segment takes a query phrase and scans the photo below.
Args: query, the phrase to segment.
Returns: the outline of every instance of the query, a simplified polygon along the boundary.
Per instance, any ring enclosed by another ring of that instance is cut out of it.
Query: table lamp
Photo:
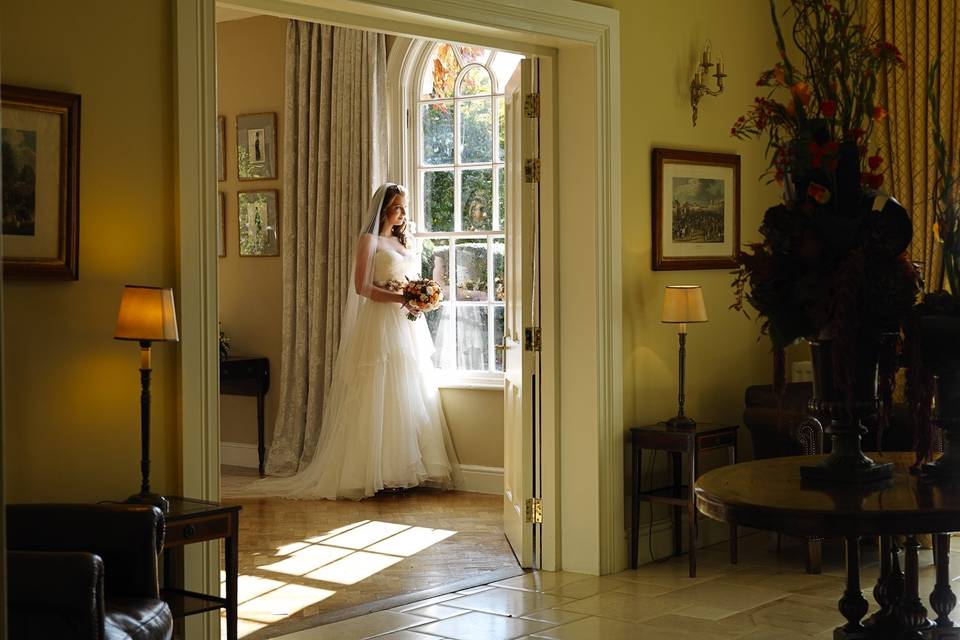
[[[678,400],[679,406],[677,415],[666,422],[669,428],[692,429],[696,428],[696,422],[684,413],[685,396],[684,392],[686,343],[687,323],[707,322],[707,315],[700,285],[670,285],[665,288],[661,322],[679,324],[679,389]]]
[[[126,285],[122,296],[114,338],[120,340],[132,340],[140,343],[141,417],[141,470],[142,478],[140,492],[129,497],[126,502],[158,506],[165,513],[168,509],[167,500],[162,496],[151,492],[149,478],[150,410],[151,344],[157,341],[179,341],[172,289],[132,285]]]

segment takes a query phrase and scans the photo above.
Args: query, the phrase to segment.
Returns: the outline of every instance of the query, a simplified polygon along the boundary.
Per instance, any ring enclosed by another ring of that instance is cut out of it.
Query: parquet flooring
[[[256,470],[224,466],[221,471],[222,502],[241,505],[239,544],[240,634],[252,640],[280,635],[285,628],[300,628],[309,618],[410,593],[427,590],[506,570],[520,571],[502,530],[502,497],[482,494],[418,489],[382,495],[360,501],[306,501],[243,497],[245,487],[256,479]]]

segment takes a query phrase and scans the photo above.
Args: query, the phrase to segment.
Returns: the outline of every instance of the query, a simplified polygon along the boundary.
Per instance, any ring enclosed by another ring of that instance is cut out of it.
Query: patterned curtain
[[[290,21],[287,28],[286,53],[283,213],[281,217],[283,290],[282,345],[279,410],[266,463],[267,473],[290,476],[312,460],[321,426],[324,398],[329,388],[340,335],[340,320],[353,272],[354,252],[363,216],[374,188],[382,182],[386,172],[386,46],[385,35],[306,22]]]
[[[951,170],[955,173],[960,162],[960,0],[868,0],[866,7],[868,24],[884,40],[893,43],[903,54],[907,67],[880,78],[880,101],[889,110],[889,116],[877,129],[878,134],[872,142],[881,146],[881,153],[886,160],[885,188],[905,206],[912,216],[914,231],[910,253],[914,261],[923,263],[923,274],[927,291],[941,290],[944,278],[941,247],[934,237],[932,198],[934,191],[934,151],[931,141],[931,118],[939,118],[951,155]],[[935,114],[928,108],[926,92],[927,69],[940,56],[940,112]]]

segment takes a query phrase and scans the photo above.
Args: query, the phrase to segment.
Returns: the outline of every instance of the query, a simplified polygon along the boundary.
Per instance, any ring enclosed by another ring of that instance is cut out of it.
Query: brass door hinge
[[[524,347],[526,351],[532,351],[537,352],[541,351],[541,331],[540,327],[527,327],[524,332],[525,338]]]
[[[524,102],[524,116],[528,118],[540,118],[540,93],[530,93],[525,95]]]
[[[525,522],[530,523],[541,524],[543,520],[542,511],[542,498],[527,498],[525,506]]]
[[[541,162],[539,158],[525,160],[524,173],[524,179],[526,183],[539,183],[541,174]]]

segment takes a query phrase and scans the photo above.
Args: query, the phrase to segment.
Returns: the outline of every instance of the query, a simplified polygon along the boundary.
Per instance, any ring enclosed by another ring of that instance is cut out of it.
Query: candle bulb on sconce
[[[721,52],[716,66],[711,62],[711,44],[708,40],[700,57],[700,61],[697,65],[690,88],[693,127],[696,126],[698,114],[698,105],[701,98],[708,95],[717,96],[723,92],[724,86],[723,80],[727,75],[724,69],[723,56]],[[716,89],[712,89],[706,84],[710,75],[710,69],[715,66],[716,70],[713,76],[716,82]]]

